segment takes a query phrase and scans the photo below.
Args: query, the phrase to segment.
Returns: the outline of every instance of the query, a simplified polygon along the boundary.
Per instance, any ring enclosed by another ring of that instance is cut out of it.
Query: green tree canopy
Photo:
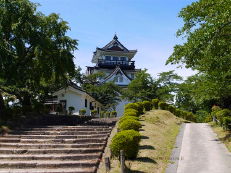
[[[27,0],[0,0],[0,90],[15,95],[20,100],[23,105],[28,105],[31,103],[31,99],[39,97],[47,92],[52,88],[65,84],[68,79],[75,74],[75,65],[73,61],[73,52],[77,47],[77,40],[72,39],[66,35],[67,31],[70,29],[66,21],[62,20],[58,15],[53,13],[47,16],[38,11],[37,10],[37,5]]]
[[[177,31],[177,36],[182,37],[186,40],[183,44],[175,46],[173,54],[168,58],[167,64],[174,64],[183,63],[187,68],[191,68],[198,71],[199,73],[193,77],[189,78],[181,87],[180,91],[177,96],[178,104],[185,104],[185,106],[190,103],[190,99],[194,100],[196,105],[205,105],[201,107],[206,107],[212,104],[218,104],[224,107],[231,107],[231,67],[231,36],[230,38],[231,30],[231,0],[200,0],[193,3],[180,11],[179,16],[183,19],[184,23],[183,27]],[[182,102],[185,98],[185,103]]]
[[[171,102],[173,102],[174,94],[174,92],[176,92],[178,84],[182,79],[182,78],[172,71],[167,72],[163,72],[159,74],[157,79],[152,78],[150,74],[146,72],[148,71],[146,70],[142,70],[136,74],[135,79],[131,81],[131,82],[128,86],[123,92],[123,97],[124,97],[129,100],[133,101],[137,101],[142,100],[142,101],[146,100],[150,100],[156,98],[166,101]]]

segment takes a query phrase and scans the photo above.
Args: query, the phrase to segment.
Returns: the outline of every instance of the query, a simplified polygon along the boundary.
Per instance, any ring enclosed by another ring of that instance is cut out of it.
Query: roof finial
[[[116,34],[116,32],[113,39],[117,40],[118,38]]]

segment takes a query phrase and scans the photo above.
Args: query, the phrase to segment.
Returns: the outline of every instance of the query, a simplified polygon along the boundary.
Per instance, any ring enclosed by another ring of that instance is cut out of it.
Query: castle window
[[[113,59],[114,61],[118,61],[120,59],[118,57],[114,56]]]
[[[109,60],[111,60],[111,56],[105,56],[105,60],[111,61]]]
[[[121,62],[122,61],[126,61],[126,57],[120,57]]]
[[[134,78],[134,74],[132,72],[131,77],[133,80]]]

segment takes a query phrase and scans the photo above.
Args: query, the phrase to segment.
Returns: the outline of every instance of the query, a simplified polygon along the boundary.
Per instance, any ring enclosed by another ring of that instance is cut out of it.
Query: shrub
[[[143,113],[143,110],[141,109],[143,109],[141,105],[142,104],[132,103],[127,103],[129,104],[125,105],[125,110],[128,109],[134,109],[138,111],[139,115]]]
[[[134,130],[126,130],[124,131],[118,132],[113,138],[110,147],[112,154],[112,156],[119,157],[120,153],[120,150],[123,150],[125,154],[125,158],[128,159],[134,159],[137,157],[139,144],[140,138],[140,133]]]
[[[110,112],[106,112],[105,114],[105,118],[110,118]]]
[[[143,104],[145,111],[150,111],[152,108],[152,102],[148,101],[143,101]]]
[[[112,111],[111,113],[111,117],[116,117],[117,116],[117,112],[116,111]]]
[[[138,131],[139,129],[140,127],[141,129],[141,125],[139,121],[130,119],[127,119],[125,120],[119,124],[119,128],[121,131],[126,130],[134,130]]]
[[[71,106],[69,107],[68,108],[69,114],[72,115],[74,110],[76,109],[72,106]]]
[[[131,116],[139,116],[139,112],[137,110],[133,109],[125,109],[124,114],[128,114],[126,115],[130,114],[134,114]]]
[[[101,111],[100,114],[100,118],[104,118],[105,116],[105,111]]]
[[[173,105],[169,105],[168,108],[169,111],[173,114],[175,114],[176,109]]]
[[[181,110],[180,109],[176,109],[175,111],[175,115],[178,117],[181,117]]]
[[[80,109],[79,112],[80,115],[85,115],[86,113],[86,109]]]
[[[202,123],[203,122],[209,122],[208,120],[209,116],[208,118],[209,114],[208,112],[203,110],[200,110],[196,112],[196,122]]]
[[[168,104],[164,102],[159,102],[158,105],[160,109],[165,110],[167,109]]]
[[[153,98],[152,103],[155,109],[159,109],[158,108],[159,99],[154,99]]]
[[[211,110],[212,108],[212,112],[217,112],[221,110],[222,110],[219,106],[213,105],[215,106],[212,106]]]
[[[223,125],[226,130],[229,130],[227,129],[231,130],[231,117],[224,117],[223,120]]]
[[[10,131],[9,127],[5,126],[0,126],[0,134],[4,135],[8,134],[11,130]]]
[[[140,119],[138,117],[134,116],[122,116],[119,121],[119,123],[121,123],[126,120],[129,119],[138,121]]]
[[[138,111],[140,115],[143,114],[144,107],[143,102],[136,102],[136,103],[138,106]]]
[[[223,125],[223,121],[224,117],[231,117],[231,110],[227,109],[222,109],[224,110],[217,111],[215,115],[216,115],[217,119],[219,120],[219,124],[222,126]]]
[[[96,116],[97,114],[97,110],[91,110],[91,116]]]

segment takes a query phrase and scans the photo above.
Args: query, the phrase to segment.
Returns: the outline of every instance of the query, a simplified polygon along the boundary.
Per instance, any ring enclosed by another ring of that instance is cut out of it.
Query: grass
[[[176,117],[168,111],[160,110],[153,110],[146,113],[140,117],[140,121],[143,127],[139,130],[142,137],[140,142],[139,151],[137,159],[133,160],[126,160],[126,166],[129,170],[126,172],[142,173],[146,172],[151,173],[164,173],[170,158],[172,150],[174,146],[176,137],[179,131],[180,124],[183,120]],[[111,169],[110,173],[120,173],[120,165],[118,159],[111,159],[111,165],[112,169]],[[106,172],[104,166],[100,166],[99,173]]]
[[[217,135],[220,141],[222,141],[226,146],[230,153],[231,151],[231,131],[225,131],[224,129],[213,122],[211,122],[209,123],[213,130]]]

